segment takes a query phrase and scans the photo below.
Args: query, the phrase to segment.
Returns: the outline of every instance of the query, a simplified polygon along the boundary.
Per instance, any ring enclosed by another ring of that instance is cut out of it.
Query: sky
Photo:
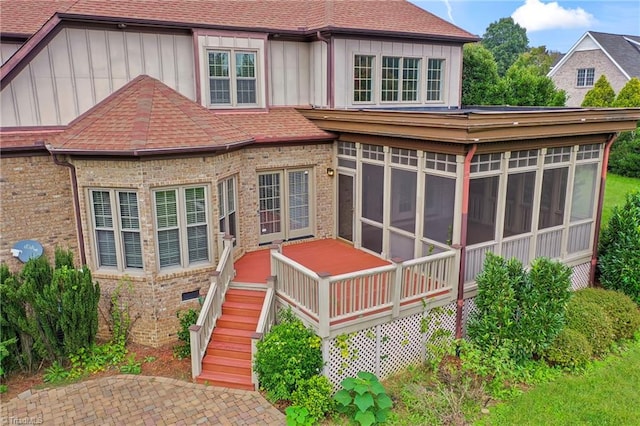
[[[587,31],[593,31],[640,36],[640,0],[463,0],[409,0],[414,4],[458,26],[465,30],[481,37],[490,24],[506,17],[512,17],[515,22],[526,29],[530,47],[546,46],[548,50],[566,53],[580,38]]]

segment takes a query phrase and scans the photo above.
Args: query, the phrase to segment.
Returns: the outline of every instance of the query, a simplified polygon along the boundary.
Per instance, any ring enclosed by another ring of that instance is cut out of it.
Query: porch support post
[[[456,339],[462,339],[464,296],[464,289],[465,273],[466,253],[468,218],[470,181],[470,168],[472,159],[477,149],[477,144],[473,144],[465,157],[464,168],[462,196],[462,207],[461,230],[459,253],[460,251],[459,260],[460,258],[459,270],[457,296],[456,325]]]
[[[319,278],[318,287],[318,335],[323,339],[328,338],[330,334],[330,303],[334,303],[337,301],[330,301],[330,284],[329,282],[330,274],[326,272],[321,272],[317,274]]]
[[[396,268],[395,270],[394,281],[392,291],[392,318],[397,318],[400,313],[400,305],[401,291],[405,277],[403,277],[403,259],[395,257],[391,259],[391,260]]]
[[[282,253],[282,241],[278,240],[279,241],[275,241],[269,246],[270,252],[270,266],[271,276],[277,276],[276,269],[276,265],[274,259],[272,255],[274,253]]]
[[[200,347],[199,341],[199,337],[201,326],[193,324],[189,327],[190,339],[191,363],[192,375],[192,379],[196,379],[200,375],[201,371]]]

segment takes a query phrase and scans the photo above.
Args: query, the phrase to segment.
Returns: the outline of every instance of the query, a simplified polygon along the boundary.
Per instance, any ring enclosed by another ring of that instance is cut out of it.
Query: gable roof
[[[0,22],[0,33],[32,35],[56,12],[64,16],[80,18],[85,17],[120,18],[136,22],[156,21],[194,27],[205,27],[267,31],[282,31],[303,34],[313,34],[317,31],[357,32],[395,34],[406,36],[429,37],[475,41],[478,37],[404,0],[184,0],[129,0],[125,1],[101,0],[21,0],[21,1],[0,1],[0,13],[3,18]]]
[[[582,36],[552,69],[548,73],[549,77],[553,76],[571,56],[586,38],[590,38],[603,52],[620,71],[629,79],[633,77],[640,77],[640,36],[605,33],[592,31],[588,31]]]

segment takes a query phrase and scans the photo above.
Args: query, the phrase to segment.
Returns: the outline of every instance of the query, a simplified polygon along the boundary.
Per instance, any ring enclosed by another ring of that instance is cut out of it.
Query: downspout
[[[78,188],[76,169],[75,166],[67,161],[59,161],[55,153],[51,152],[54,163],[60,166],[67,167],[70,169],[73,198],[76,226],[76,230],[78,237],[81,266],[86,265],[86,257],[84,245],[84,239],[81,222],[79,197],[77,188]]]
[[[599,236],[602,217],[602,210],[604,202],[604,196],[608,162],[611,146],[617,138],[619,134],[615,133],[611,135],[606,143],[603,156],[603,161],[601,174],[597,208],[594,233],[593,250],[590,268],[589,285],[592,286],[595,284],[595,278],[598,253]]]
[[[461,339],[462,335],[463,323],[462,325],[464,302],[464,288],[465,274],[466,252],[467,239],[468,217],[470,178],[470,168],[472,159],[477,149],[477,144],[473,144],[466,155],[464,163],[462,201],[462,213],[461,232],[459,248],[460,250],[460,259],[458,283],[457,308],[456,313],[456,339]]]
[[[325,42],[327,46],[327,104],[329,108],[334,108],[333,85],[333,46],[332,39],[328,39],[321,35],[320,31],[317,31],[316,35],[319,40]]]

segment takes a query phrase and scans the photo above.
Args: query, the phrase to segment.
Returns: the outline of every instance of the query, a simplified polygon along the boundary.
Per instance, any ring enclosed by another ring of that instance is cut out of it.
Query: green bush
[[[579,297],[572,297],[567,307],[566,314],[566,327],[583,334],[587,339],[591,346],[595,356],[601,356],[606,354],[614,341],[614,331],[610,320],[603,309],[598,305],[594,303],[583,299]]]
[[[310,329],[305,327],[303,323],[289,310],[279,311],[279,323],[273,326],[270,332],[266,334],[262,340],[257,343],[257,351],[254,362],[254,370],[258,375],[261,388],[266,391],[267,398],[273,402],[280,400],[290,400],[297,385],[301,380],[308,379],[319,373],[323,365],[323,361],[321,349],[321,339]]]
[[[180,329],[177,333],[178,338],[182,343],[173,347],[174,356],[179,359],[189,358],[191,354],[190,339],[190,326],[196,324],[199,314],[196,310],[190,309],[183,312],[177,312],[176,315],[178,317],[180,324]]]
[[[478,286],[478,294],[475,300],[478,310],[468,321],[468,335],[471,341],[481,349],[488,352],[497,351],[507,348],[512,358],[520,363],[542,353],[553,341],[563,327],[565,307],[570,297],[570,268],[545,258],[534,259],[529,272],[525,271],[521,263],[515,259],[507,260],[488,252],[483,270],[476,279]]]
[[[619,175],[631,177],[640,178],[640,129],[636,128],[636,130],[622,133],[612,146],[608,163],[608,170]]]
[[[600,273],[600,280],[603,286],[608,289],[618,290],[627,295],[640,306],[640,190],[627,194],[625,205],[621,207],[615,206],[608,224],[601,233],[600,251],[598,266]]]
[[[331,382],[325,376],[319,375],[315,375],[308,379],[298,381],[296,390],[292,394],[291,402],[295,406],[306,408],[308,412],[308,417],[314,424],[325,417],[327,413],[333,411],[334,405],[334,401],[332,397],[333,389]]]
[[[582,333],[570,328],[564,328],[556,337],[550,347],[545,350],[544,357],[550,365],[557,366],[572,370],[584,367],[591,358],[593,354],[593,349],[587,338]]]
[[[635,333],[640,327],[640,312],[636,304],[626,295],[617,291],[601,289],[602,288],[587,288],[576,292],[575,297],[590,302],[594,303],[602,308],[609,319],[612,325],[615,340],[626,339],[632,339]]]

